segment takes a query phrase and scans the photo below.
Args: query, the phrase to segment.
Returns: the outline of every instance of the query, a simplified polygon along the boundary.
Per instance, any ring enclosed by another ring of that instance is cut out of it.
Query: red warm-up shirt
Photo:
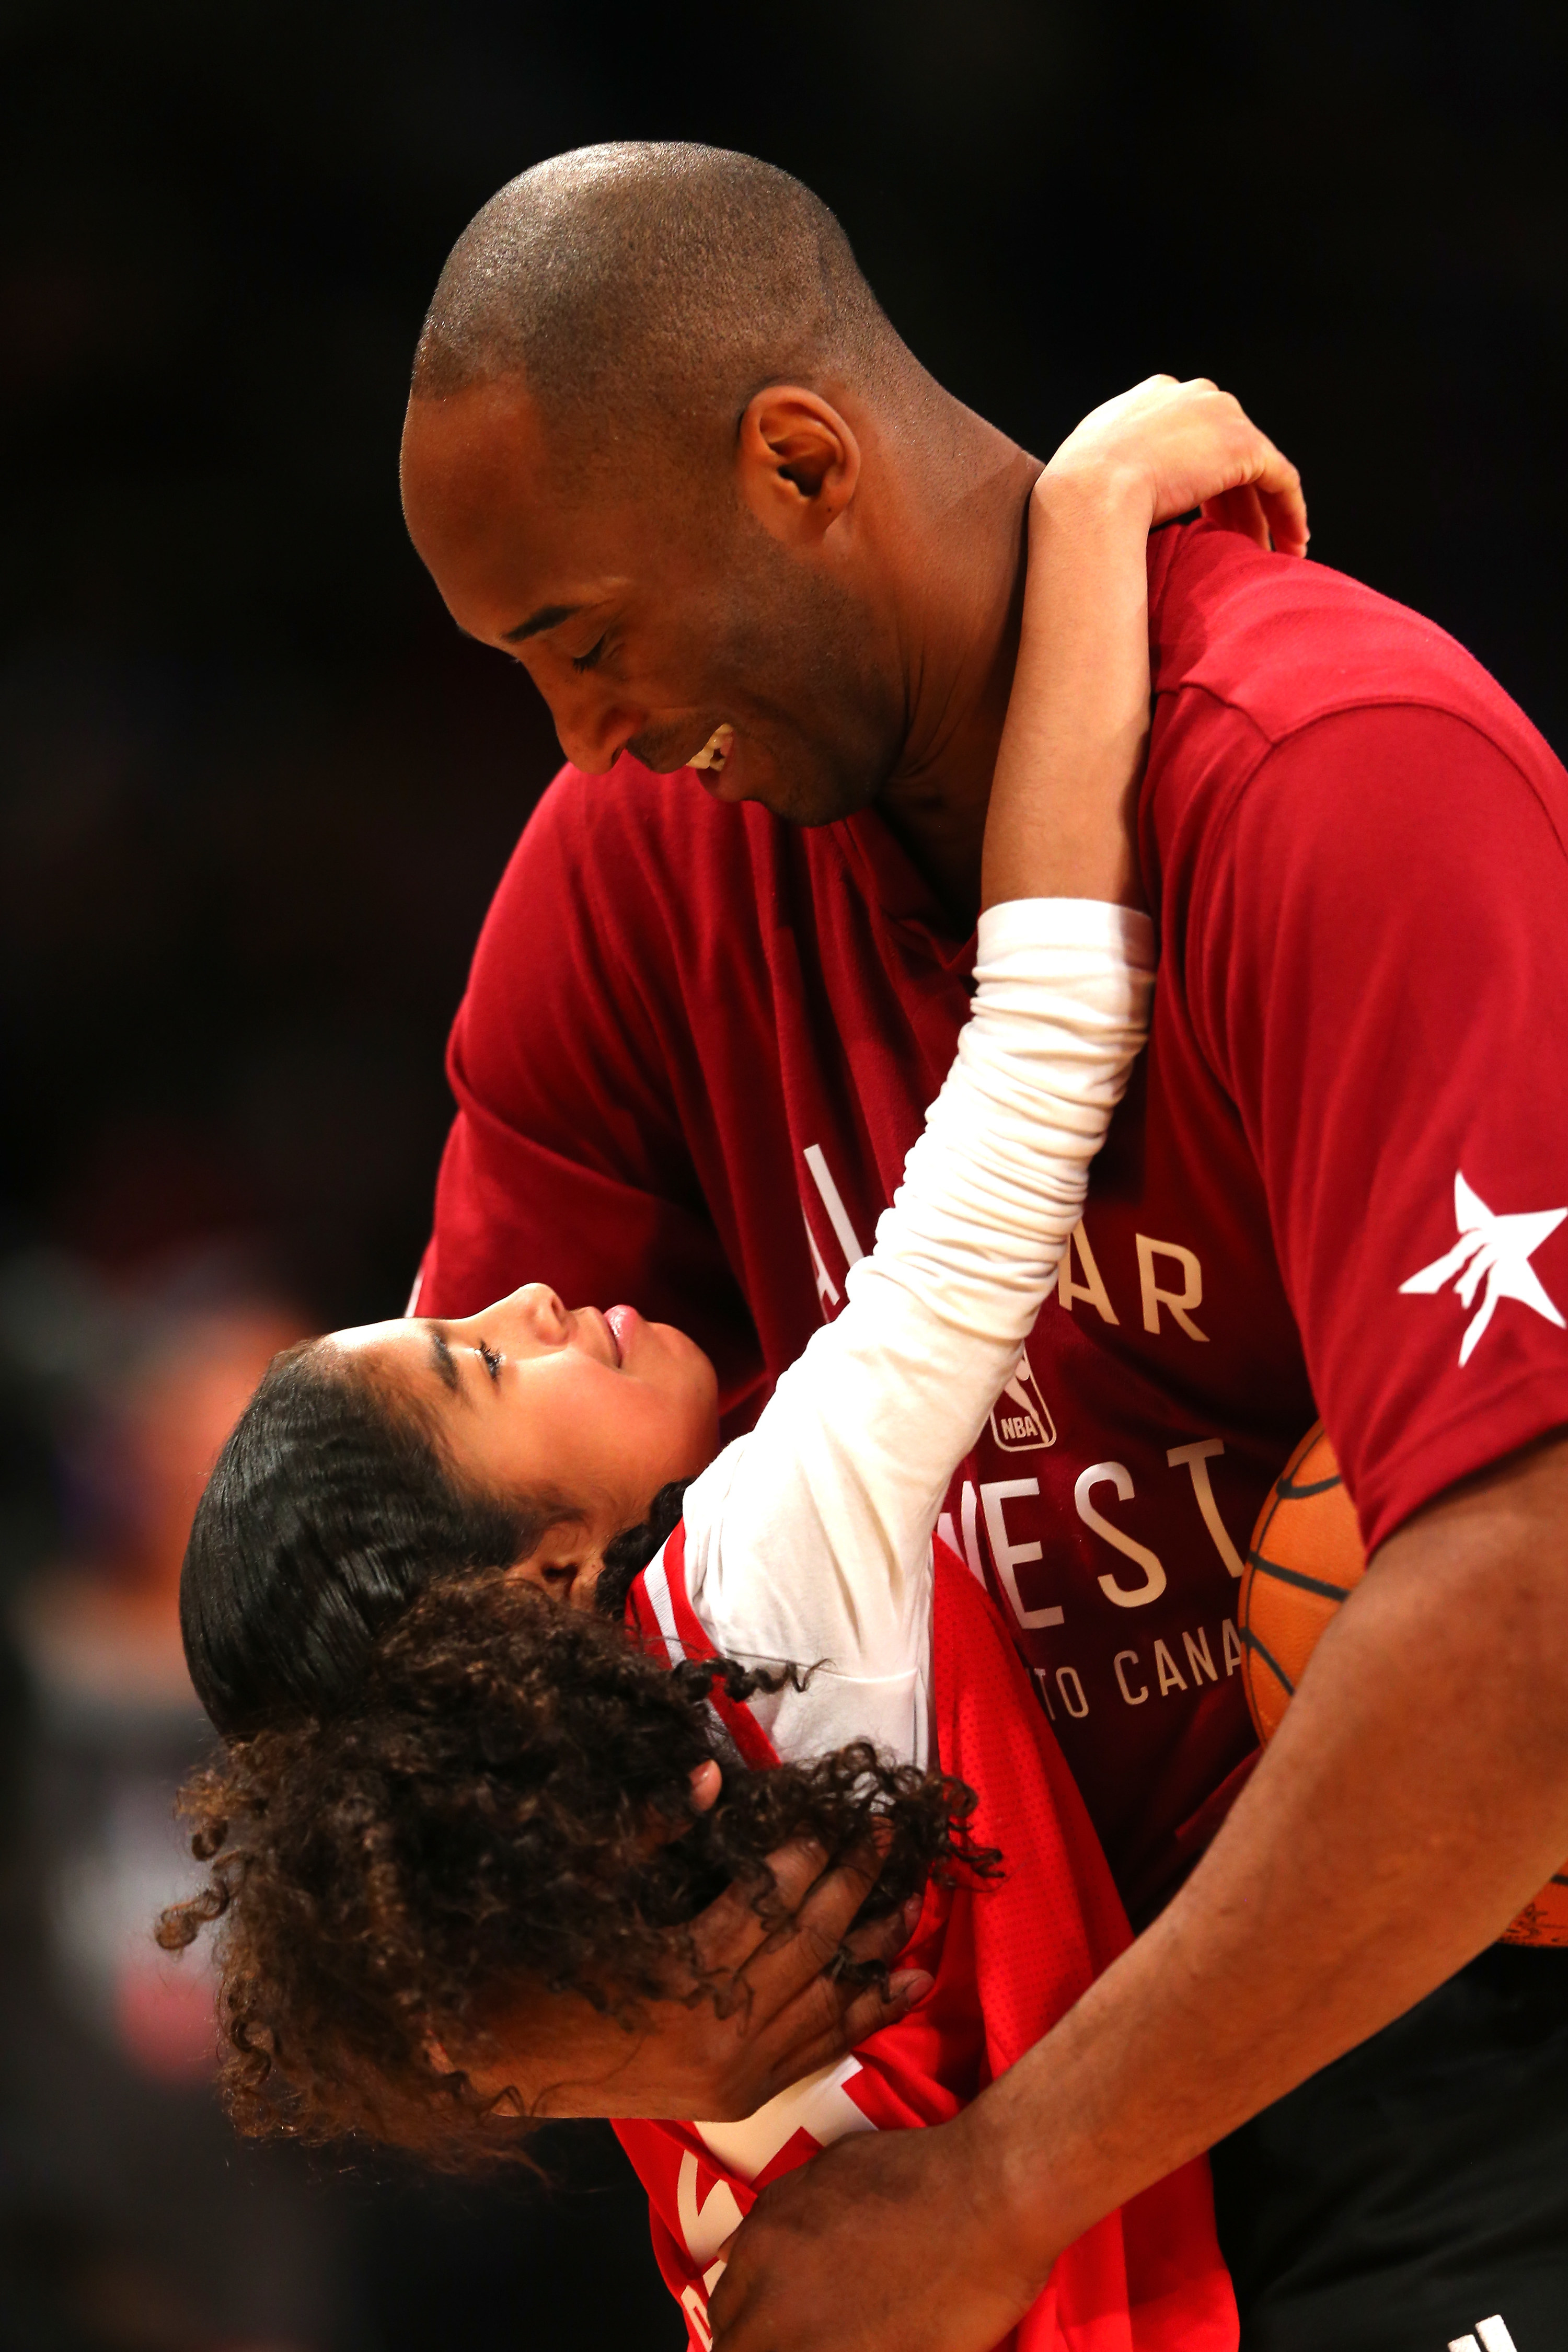
[[[1140,856],[1162,943],[1152,1041],[1092,1174],[1086,1213],[1019,1373],[953,1489],[945,1530],[1001,1601],[1135,1919],[1162,1899],[1205,1842],[1253,1747],[1237,1672],[1235,1591],[1256,1510],[1291,1445],[1321,1412],[1373,1546],[1445,1486],[1568,1418],[1568,778],[1539,736],[1483,670],[1436,626],[1322,567],[1263,554],[1236,536],[1194,524],[1156,533],[1149,569],[1156,711],[1141,804]],[[563,772],[531,820],[486,921],[449,1057],[459,1112],[443,1162],[419,1311],[465,1314],[527,1278],[679,1322],[713,1354],[738,1425],[841,1297],[847,1262],[868,1248],[965,1018],[972,952],[874,812],[808,833],[623,761],[608,779]]]

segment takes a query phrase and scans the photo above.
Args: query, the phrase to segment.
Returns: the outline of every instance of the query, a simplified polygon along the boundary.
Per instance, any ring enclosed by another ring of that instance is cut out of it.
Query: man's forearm
[[[1044,2041],[967,2112],[965,2134],[982,2146],[987,2178],[1041,2276],[1057,2252],[1102,2215],[1206,2147],[1414,2004],[1496,1937],[1568,1853],[1568,1446],[1559,1442],[1436,1504],[1388,1543],[1327,1636],[1275,1742],[1204,1862],[1171,1906]]]

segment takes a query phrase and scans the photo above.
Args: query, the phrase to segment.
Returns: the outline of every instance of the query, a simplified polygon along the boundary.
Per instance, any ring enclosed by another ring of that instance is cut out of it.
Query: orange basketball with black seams
[[[1363,1576],[1366,1563],[1356,1519],[1331,1447],[1320,1423],[1301,1441],[1270,1492],[1258,1521],[1239,1597],[1238,1622],[1244,1654],[1242,1672],[1250,1709],[1261,1739],[1272,1737],[1316,1645],[1346,1595]]]
[[[1331,1444],[1320,1423],[1308,1432],[1281,1472],[1258,1517],[1238,1600],[1238,1625],[1243,1649],[1242,1677],[1253,1721],[1263,1743],[1272,1738],[1327,1625],[1365,1571],[1366,1560],[1353,1506],[1345,1487]],[[1568,1866],[1567,1863],[1508,1928],[1502,1941],[1518,1944],[1568,1946]]]

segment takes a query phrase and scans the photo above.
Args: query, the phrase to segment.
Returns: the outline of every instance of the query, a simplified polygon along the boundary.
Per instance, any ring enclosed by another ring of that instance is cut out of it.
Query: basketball
[[[1243,1650],[1242,1677],[1253,1722],[1262,1743],[1271,1739],[1328,1623],[1365,1571],[1366,1562],[1353,1505],[1344,1486],[1335,1454],[1321,1423],[1302,1438],[1270,1491],[1257,1522],[1238,1600],[1238,1626]],[[1568,1947],[1568,1867],[1567,1863],[1509,1927],[1501,1940],[1514,1944]]]

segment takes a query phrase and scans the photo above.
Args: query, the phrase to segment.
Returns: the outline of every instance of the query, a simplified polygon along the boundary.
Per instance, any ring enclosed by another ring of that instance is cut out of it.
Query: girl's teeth
[[[728,723],[720,725],[689,763],[693,769],[717,772],[723,768],[733,743],[734,730]]]

